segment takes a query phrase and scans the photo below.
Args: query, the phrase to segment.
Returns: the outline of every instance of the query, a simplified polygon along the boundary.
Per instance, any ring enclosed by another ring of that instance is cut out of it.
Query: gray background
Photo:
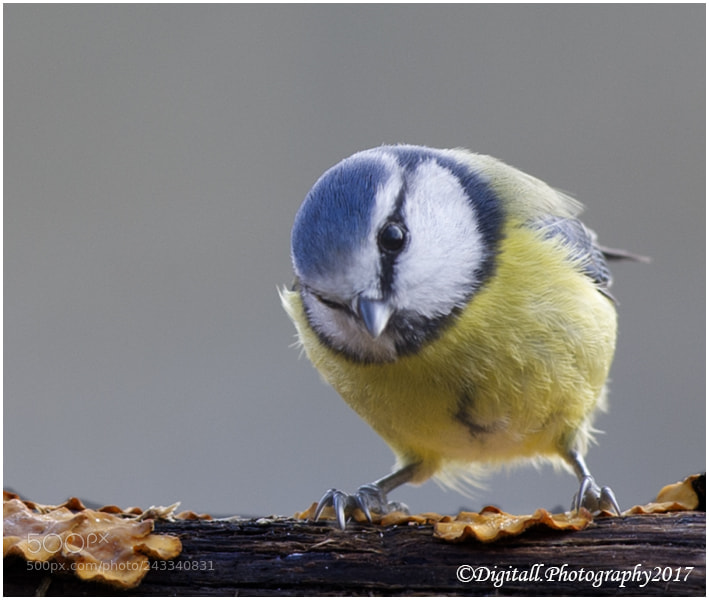
[[[585,219],[605,243],[653,256],[655,263],[617,265],[615,293],[620,300],[620,335],[611,388],[611,411],[596,422],[605,433],[588,457],[598,481],[613,486],[624,508],[651,499],[661,486],[705,468],[705,400],[704,5],[493,6],[481,5],[429,6],[111,6],[5,5],[4,14],[5,393],[4,398],[4,484],[39,502],[59,502],[71,494],[102,503],[145,506],[182,500],[184,508],[221,514],[289,514],[306,507],[331,485],[350,490],[387,472],[394,461],[386,445],[320,379],[293,347],[294,329],[278,303],[277,286],[290,283],[289,236],[293,216],[308,189],[325,169],[351,153],[383,143],[405,142],[441,147],[463,146],[498,157],[578,196],[587,206]],[[547,468],[502,471],[472,500],[429,483],[394,493],[414,509],[445,512],[492,503],[515,512],[568,504],[577,485],[572,477]]]

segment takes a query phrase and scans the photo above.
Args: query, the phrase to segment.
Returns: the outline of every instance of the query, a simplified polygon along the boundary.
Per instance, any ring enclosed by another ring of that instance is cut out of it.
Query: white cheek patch
[[[408,191],[404,209],[404,219],[410,234],[410,244],[399,257],[396,268],[396,301],[398,306],[431,317],[449,314],[457,306],[463,305],[476,285],[475,272],[485,259],[485,247],[482,235],[477,225],[477,219],[474,208],[457,178],[449,171],[432,160],[420,165],[408,185]]]

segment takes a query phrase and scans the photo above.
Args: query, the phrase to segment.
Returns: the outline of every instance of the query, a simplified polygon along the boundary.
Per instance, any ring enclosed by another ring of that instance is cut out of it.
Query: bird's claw
[[[346,522],[353,514],[356,509],[361,510],[368,522],[372,523],[372,513],[383,515],[396,510],[404,511],[408,513],[408,509],[404,504],[396,502],[388,502],[386,495],[377,484],[372,483],[361,486],[353,495],[334,488],[327,491],[318,503],[313,520],[317,521],[326,507],[331,506],[334,510],[339,527],[343,530],[346,528]]]
[[[614,493],[611,488],[607,486],[600,488],[591,476],[584,476],[581,480],[579,489],[572,501],[572,510],[578,512],[582,506],[594,514],[605,511],[620,516],[621,512]]]

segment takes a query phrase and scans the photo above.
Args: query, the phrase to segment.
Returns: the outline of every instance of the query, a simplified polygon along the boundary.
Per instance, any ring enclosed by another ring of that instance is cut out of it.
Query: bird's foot
[[[582,477],[579,489],[572,501],[572,511],[578,511],[582,506],[593,514],[597,514],[604,511],[620,516],[621,512],[614,493],[610,487],[599,487],[591,475]]]
[[[353,495],[334,488],[327,491],[320,500],[315,511],[314,520],[317,521],[326,507],[333,507],[340,530],[345,530],[347,520],[351,517],[356,509],[360,509],[369,522],[372,523],[372,514],[383,515],[395,511],[402,511],[408,513],[408,509],[405,504],[396,502],[388,502],[385,492],[375,482],[361,486]]]

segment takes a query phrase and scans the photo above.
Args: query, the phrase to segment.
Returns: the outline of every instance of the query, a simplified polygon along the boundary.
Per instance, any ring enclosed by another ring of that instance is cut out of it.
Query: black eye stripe
[[[391,293],[394,282],[395,270],[395,264],[399,256],[406,246],[409,238],[409,233],[404,223],[404,206],[406,201],[408,186],[405,178],[394,203],[393,209],[388,218],[377,234],[377,243],[380,253],[380,278],[379,285],[382,296],[386,297]]]

